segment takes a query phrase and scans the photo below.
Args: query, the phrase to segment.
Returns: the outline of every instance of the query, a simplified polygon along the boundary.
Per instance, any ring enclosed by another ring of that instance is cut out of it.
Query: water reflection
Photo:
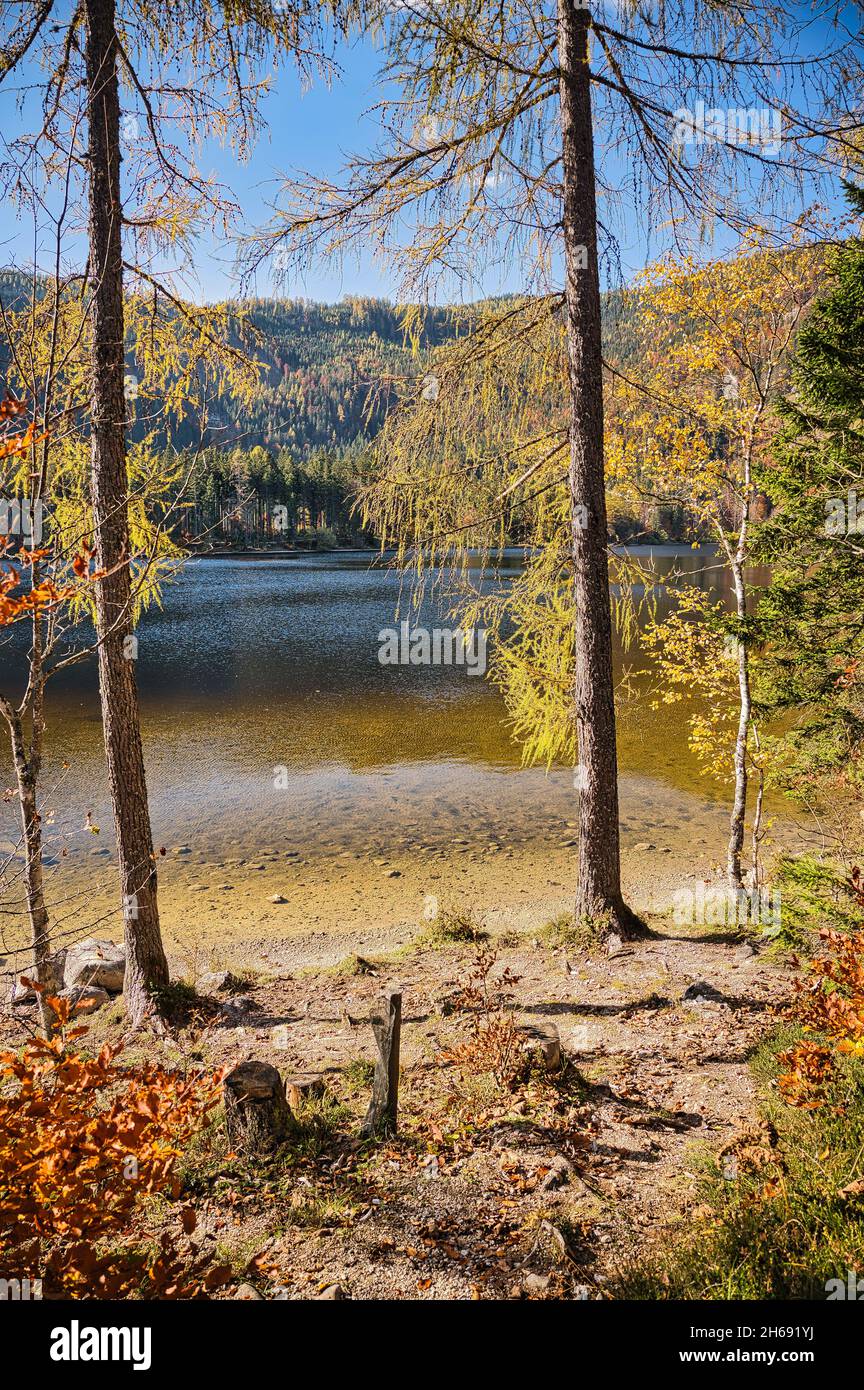
[[[472,817],[491,835],[526,844],[574,815],[571,775],[523,770],[496,689],[458,667],[384,667],[378,662],[379,630],[392,624],[400,596],[400,578],[359,553],[286,560],[201,559],[190,563],[165,592],[164,608],[147,613],[139,629],[138,675],[155,834],[169,845],[193,838],[203,857],[218,857],[229,844],[250,855],[272,846],[307,844],[338,854],[359,843],[385,846],[401,838],[447,844]],[[86,809],[107,828],[110,824],[94,668],[74,667],[50,690],[47,786],[56,780],[46,830],[53,854],[94,855],[93,841],[82,828]],[[689,816],[719,805],[720,789],[705,789],[686,747],[681,711],[637,701],[622,708],[621,727],[622,804],[636,831],[646,820],[685,826]],[[655,566],[659,612],[671,604],[664,580],[684,570],[689,581],[728,599],[728,583],[713,551],[660,547],[639,554]],[[522,556],[516,550],[501,557],[502,574],[517,572]],[[430,600],[421,617],[430,626],[441,620],[441,607]],[[641,655],[617,651],[617,665],[645,665]],[[0,833],[13,839],[11,809]],[[0,765],[8,785],[8,754],[3,749]],[[98,845],[106,858],[107,832]]]

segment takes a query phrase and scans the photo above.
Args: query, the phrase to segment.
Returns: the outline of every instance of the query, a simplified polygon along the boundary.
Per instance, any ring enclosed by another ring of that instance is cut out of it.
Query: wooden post
[[[397,1128],[402,996],[400,992],[389,992],[378,1000],[370,1017],[379,1053],[375,1069],[372,1099],[361,1129],[361,1136],[368,1139],[378,1132],[395,1133]]]
[[[285,1135],[291,1115],[286,1099],[284,1083],[277,1069],[269,1063],[251,1060],[236,1066],[223,1080],[227,1133],[232,1149],[250,1156],[258,1155],[273,1149]]]

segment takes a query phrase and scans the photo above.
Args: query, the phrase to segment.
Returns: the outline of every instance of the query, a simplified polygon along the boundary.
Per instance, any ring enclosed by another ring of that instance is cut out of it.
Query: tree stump
[[[286,1099],[284,1083],[277,1069],[269,1063],[251,1060],[235,1067],[224,1079],[223,1086],[228,1137],[233,1150],[251,1156],[262,1154],[273,1149],[285,1135],[292,1114]]]
[[[378,1000],[370,1017],[379,1053],[375,1068],[372,1099],[361,1129],[361,1137],[368,1138],[379,1132],[393,1134],[397,1128],[402,992],[390,992]]]
[[[285,1082],[286,1093],[291,1111],[295,1114],[307,1102],[322,1098],[326,1089],[324,1079],[320,1075],[311,1073],[293,1075],[286,1077]]]
[[[559,1034],[556,1025],[549,1023],[543,1024],[524,1022],[517,1025],[518,1031],[523,1037],[522,1047],[539,1066],[549,1072],[555,1072],[561,1069],[563,1061]]]

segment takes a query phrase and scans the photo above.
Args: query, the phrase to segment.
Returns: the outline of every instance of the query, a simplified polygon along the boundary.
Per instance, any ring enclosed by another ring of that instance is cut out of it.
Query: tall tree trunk
[[[625,937],[637,934],[645,927],[624,903],[621,895],[617,766],[605,493],[601,318],[592,117],[588,48],[589,11],[572,0],[558,0],[558,50],[562,141],[563,205],[571,449],[569,473],[575,596],[575,708],[579,753],[579,879],[575,917]]]
[[[130,567],[126,455],[126,404],[124,396],[124,320],[120,182],[120,118],[114,0],[85,0],[89,184],[89,267],[92,293],[91,480],[97,565],[106,574],[95,584],[101,704],[108,771],[115,819],[127,953],[124,992],[127,1011],[135,1023],[158,1004],[158,994],[168,983],[168,969],[160,935],[155,862],[153,854],[134,667],[125,641],[131,632]]]
[[[739,718],[734,755],[735,786],[727,854],[727,880],[729,887],[736,890],[742,887],[741,855],[743,851],[748,784],[747,753],[752,705],[748,649],[744,641],[738,640],[737,659],[739,694]],[[736,613],[740,620],[746,619],[746,593],[741,559],[737,554],[731,563],[731,570],[736,599]]]
[[[50,1037],[57,1019],[45,1001],[48,995],[58,993],[63,981],[58,977],[52,956],[49,929],[49,918],[44,897],[41,820],[37,803],[38,755],[28,756],[21,715],[11,703],[3,698],[0,704],[9,729],[19,802],[20,818],[25,859],[25,885],[33,955],[33,974],[37,983],[44,988],[39,997],[40,1015],[45,1035]]]

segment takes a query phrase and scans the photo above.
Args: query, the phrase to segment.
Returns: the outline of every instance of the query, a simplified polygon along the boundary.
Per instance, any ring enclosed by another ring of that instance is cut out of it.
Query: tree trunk
[[[739,639],[737,650],[739,697],[739,720],[734,754],[735,787],[727,854],[727,881],[730,888],[736,890],[742,887],[741,857],[744,843],[748,780],[747,760],[748,740],[752,704],[750,687],[749,656],[746,644]],[[736,597],[736,613],[742,621],[746,616],[746,595],[742,564],[737,555],[731,566],[733,583]]]
[[[623,936],[634,936],[645,928],[623,901],[621,893],[616,741],[605,496],[601,318],[591,97],[588,58],[588,11],[571,0],[558,0],[558,43],[562,137],[563,207],[571,447],[569,474],[575,597],[575,710],[579,755],[579,878],[575,918]]]
[[[92,298],[91,395],[91,481],[97,565],[105,574],[95,585],[101,705],[108,770],[116,829],[127,954],[124,990],[127,1011],[135,1023],[158,1005],[158,994],[168,983],[168,969],[160,935],[156,873],[148,806],[134,666],[126,654],[132,625],[126,455],[126,404],[124,396],[124,319],[121,227],[119,102],[114,0],[85,0],[89,179],[89,268]]]
[[[58,993],[63,981],[58,978],[52,957],[49,930],[49,918],[44,897],[41,821],[37,801],[37,774],[32,759],[28,757],[20,714],[8,701],[3,700],[2,709],[9,728],[19,801],[22,838],[25,856],[25,884],[33,954],[33,976],[43,990],[39,995],[40,1016],[46,1037],[51,1037],[57,1019],[46,1003],[46,995]]]

